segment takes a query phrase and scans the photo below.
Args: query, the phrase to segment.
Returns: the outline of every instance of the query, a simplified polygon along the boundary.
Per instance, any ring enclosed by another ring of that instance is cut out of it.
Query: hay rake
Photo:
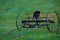
[[[0,35],[1,36],[3,36],[9,34],[11,32],[13,32],[17,30],[19,31],[19,34],[17,35],[15,34],[14,36],[18,36],[20,34],[23,34],[30,31],[31,30],[36,29],[34,28],[39,28],[46,27],[47,28],[49,32],[56,33],[58,33],[59,25],[60,24],[59,20],[59,16],[57,12],[56,11],[54,12],[50,12],[46,14],[40,14],[40,11],[35,11],[32,15],[31,17],[26,17],[24,20],[24,17],[22,21],[22,19],[18,19],[22,16],[19,17],[19,14],[17,15],[16,20],[16,26],[17,28],[5,33]],[[27,14],[27,16],[28,16],[28,15]],[[21,21],[21,22],[20,23],[20,21]],[[23,32],[20,32],[21,31]]]
[[[41,14],[40,11],[35,11],[32,15],[32,17],[27,17],[22,20],[21,19],[21,23],[18,22],[18,19],[20,21],[18,17],[19,17],[19,15],[17,16],[16,21],[16,26],[18,30],[18,31],[30,29],[28,28],[37,28],[46,27],[47,28],[49,32],[56,33],[58,33],[59,25],[59,16],[57,12],[56,11],[54,12],[50,12],[46,14]],[[22,26],[22,28],[19,28],[20,23]],[[27,14],[27,16],[28,16],[28,15]]]

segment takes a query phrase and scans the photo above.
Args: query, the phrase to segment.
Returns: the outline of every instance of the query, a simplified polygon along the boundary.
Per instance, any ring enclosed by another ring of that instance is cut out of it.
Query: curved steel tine
[[[20,30],[17,23],[18,18],[19,14],[18,14],[16,18],[16,26],[19,31],[20,31]]]
[[[50,33],[51,31],[50,32],[49,28],[47,24],[48,20],[47,22],[48,18],[47,20],[48,17],[47,17],[50,12],[50,10],[46,15],[45,19],[46,21],[47,28]]]

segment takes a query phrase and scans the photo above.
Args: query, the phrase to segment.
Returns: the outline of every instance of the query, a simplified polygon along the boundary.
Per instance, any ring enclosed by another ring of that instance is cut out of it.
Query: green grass
[[[4,34],[5,32],[7,32],[16,28],[15,22],[16,23],[16,17],[18,13],[20,13],[20,19],[24,18],[24,17],[27,17],[27,15],[26,14],[33,14],[34,11],[36,10],[40,10],[41,11],[41,13],[48,13],[49,11],[51,11],[51,10],[56,10],[59,13],[59,16],[60,16],[60,0],[0,0],[0,34]],[[32,31],[29,31],[29,32],[25,33],[22,35],[19,32],[18,30],[15,31],[8,34],[4,36],[0,36],[0,40],[60,40],[60,34],[54,34],[49,32],[49,33],[47,29],[45,30],[44,29],[36,29]],[[13,36],[15,34],[18,35],[17,37]],[[7,37],[7,36],[12,36],[12,37]],[[20,21],[21,21],[21,20]],[[19,35],[18,34],[19,34]]]

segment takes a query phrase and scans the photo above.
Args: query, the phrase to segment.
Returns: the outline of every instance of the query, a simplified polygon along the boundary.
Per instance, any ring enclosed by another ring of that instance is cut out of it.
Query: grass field
[[[23,18],[28,16],[25,14],[31,14],[36,10],[40,10],[42,14],[43,12],[45,14],[51,11],[52,10],[56,10],[58,13],[60,17],[60,0],[0,0],[0,40],[60,40],[60,34],[56,34],[48,32],[48,30],[44,28],[42,29],[39,28],[37,29],[32,30],[23,34],[24,33],[21,33],[17,30],[14,31],[9,33],[10,34],[5,33],[8,32],[11,30],[16,29],[16,23],[15,25],[16,21],[16,17],[19,12],[20,16],[20,19],[21,19]],[[2,35],[3,33],[3,37]],[[22,20],[20,20],[20,21],[21,21]],[[4,35],[5,34],[7,35]],[[14,35],[15,35],[15,36],[14,37]]]

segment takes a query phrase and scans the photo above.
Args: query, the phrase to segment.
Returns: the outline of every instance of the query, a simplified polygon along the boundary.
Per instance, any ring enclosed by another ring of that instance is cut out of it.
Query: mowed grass
[[[11,30],[16,29],[16,17],[18,13],[20,17],[20,23],[21,21],[24,17],[26,17],[31,14],[34,14],[32,13],[36,10],[40,10],[42,14],[43,12],[45,14],[51,11],[52,10],[56,10],[58,12],[59,16],[60,16],[59,12],[60,14],[60,0],[49,0],[51,1],[47,0],[0,0],[0,35],[5,33],[10,31]],[[41,29],[43,28],[37,28],[28,32],[21,33],[21,31],[19,32],[18,30],[11,32],[8,34],[1,36],[0,36],[0,40],[60,40],[60,34],[57,34],[51,33],[45,28]],[[27,14],[28,14],[28,15],[27,16]],[[14,37],[14,35],[15,35],[15,36]]]

